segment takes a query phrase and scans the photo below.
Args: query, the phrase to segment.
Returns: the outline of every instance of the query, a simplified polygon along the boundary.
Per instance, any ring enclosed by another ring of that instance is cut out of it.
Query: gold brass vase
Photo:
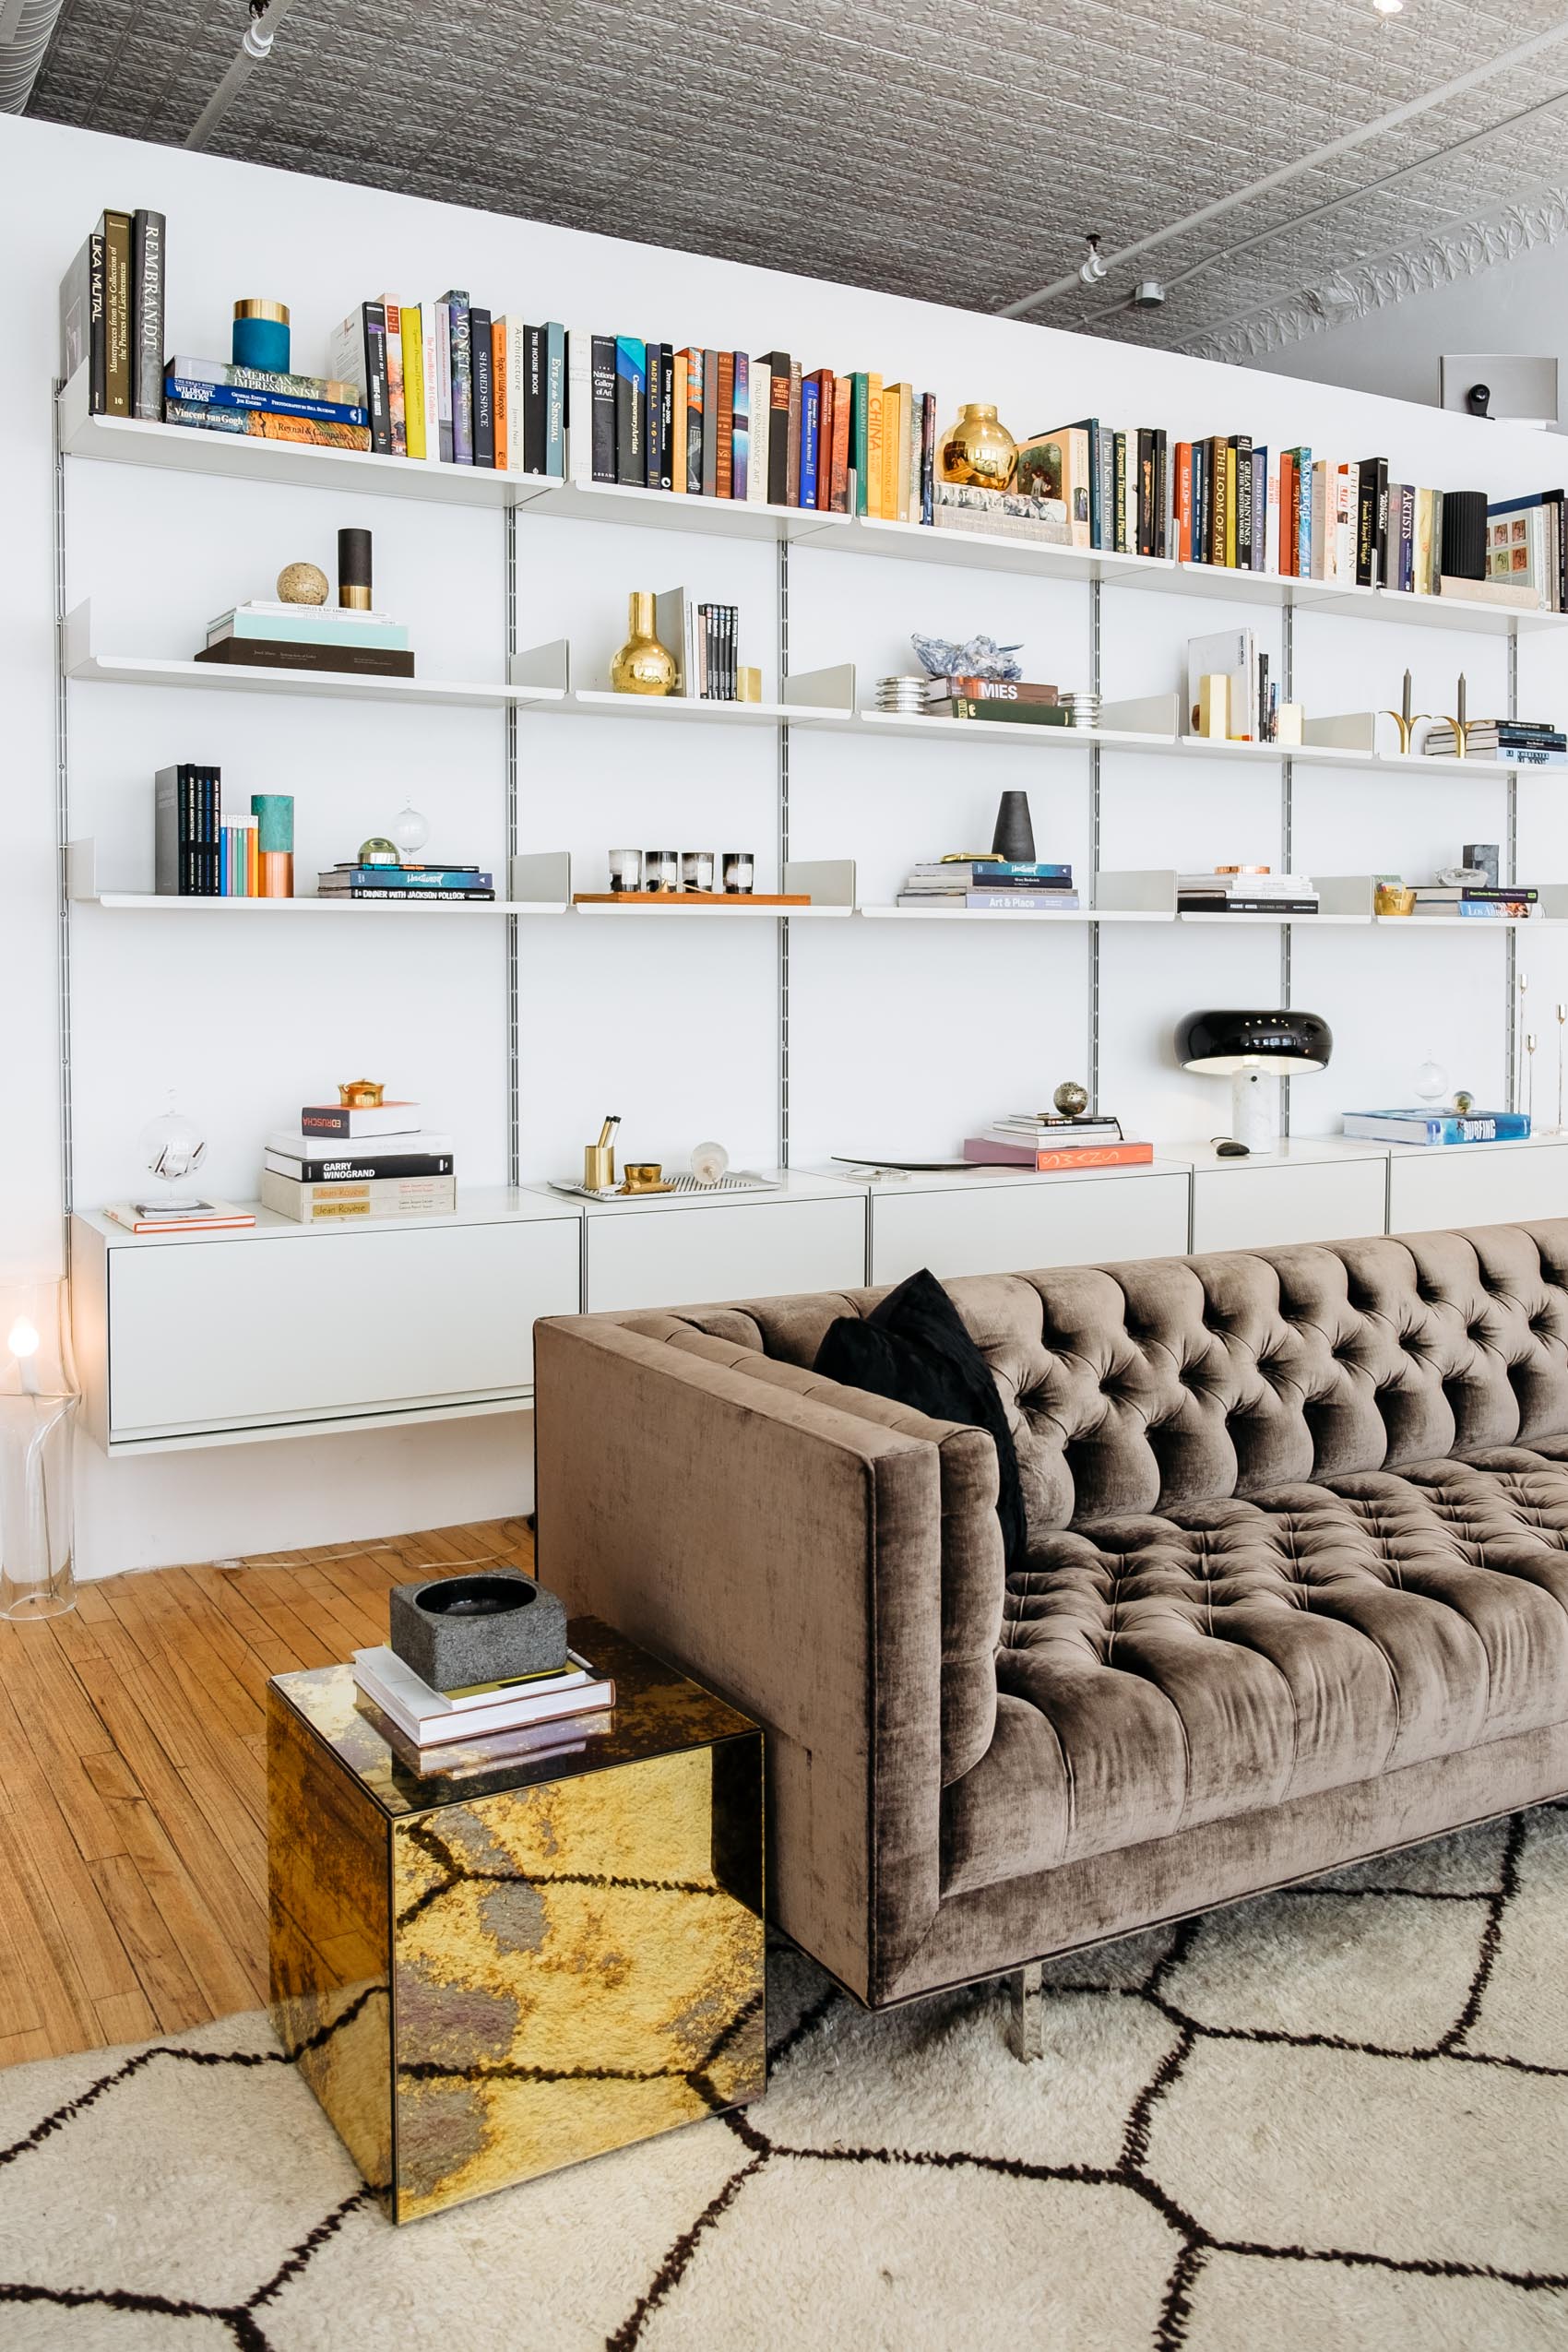
[[[615,692],[650,695],[671,695],[678,691],[679,674],[677,660],[654,634],[654,597],[650,591],[634,591],[629,598],[628,638],[612,659],[610,674],[612,687]]]
[[[1016,457],[1016,442],[999,420],[995,405],[973,403],[963,406],[956,421],[943,439],[940,453],[941,478],[945,481],[1004,492],[1012,483]]]

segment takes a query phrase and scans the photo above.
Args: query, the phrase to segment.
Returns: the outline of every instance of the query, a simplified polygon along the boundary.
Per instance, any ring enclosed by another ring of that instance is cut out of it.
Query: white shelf
[[[86,371],[81,369],[58,396],[60,445],[65,455],[267,483],[374,494],[745,540],[802,544],[815,552],[877,556],[1050,578],[1138,587],[1199,598],[1337,614],[1345,617],[1503,636],[1568,627],[1568,616],[1241,571],[1199,564],[1063,547],[924,525],[678,494],[628,485],[564,481],[266,440],[190,427],[89,414]]]
[[[1103,909],[1082,908],[1042,914],[955,907],[907,908],[891,905],[864,905],[857,910],[865,919],[905,921],[953,921],[1010,925],[1016,929],[1043,931],[1058,927],[1090,924],[1170,922],[1175,920],[1174,911],[1147,909]]]
[[[363,918],[457,916],[470,919],[502,916],[549,916],[567,913],[564,904],[529,901],[445,901],[424,904],[415,901],[345,901],[323,897],[256,898],[190,897],[117,892],[85,892],[72,895],[76,903],[89,903],[117,910],[255,917],[260,915],[308,915]]]
[[[456,1211],[309,1226],[278,1214],[252,1199],[235,1205],[255,1217],[254,1227],[218,1230],[137,1234],[101,1211],[78,1210],[73,1213],[113,1249],[127,1248],[137,1251],[172,1246],[195,1247],[284,1241],[352,1241],[365,1234],[501,1224],[531,1223],[576,1218],[582,1206],[567,1197],[529,1186],[514,1187],[470,1185],[459,1181]]]
[[[782,724],[808,727],[837,727],[853,723],[854,713],[821,706],[713,700],[683,695],[659,696],[633,695],[597,689],[576,689],[547,706],[553,715],[576,715],[653,722],[776,728]]]
[[[66,616],[63,628],[63,666],[68,681],[252,694],[255,693],[493,707],[560,701],[560,689],[492,682],[476,683],[428,678],[373,677],[340,672],[254,667],[96,651],[92,645],[90,603],[85,600]]]
[[[848,919],[855,910],[851,906],[816,903],[782,907],[757,903],[741,896],[698,905],[683,904],[679,895],[671,895],[666,901],[629,905],[600,904],[576,904],[573,910],[581,918],[607,917],[619,922],[647,917],[664,923],[682,918],[697,919],[721,928],[742,919],[766,920]]]
[[[803,529],[790,536],[810,551],[873,556],[1019,574],[1052,579],[1174,587],[1176,567],[1170,561],[1054,545],[1033,540],[899,521],[818,515],[821,530]]]

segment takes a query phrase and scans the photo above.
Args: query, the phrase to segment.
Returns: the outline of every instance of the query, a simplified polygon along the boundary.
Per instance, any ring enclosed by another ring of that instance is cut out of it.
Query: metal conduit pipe
[[[183,143],[189,149],[203,148],[253,71],[270,55],[277,27],[292,0],[251,0],[251,19],[243,37],[240,51],[214,89],[197,121]]]
[[[65,0],[0,0],[0,111],[24,113]]]

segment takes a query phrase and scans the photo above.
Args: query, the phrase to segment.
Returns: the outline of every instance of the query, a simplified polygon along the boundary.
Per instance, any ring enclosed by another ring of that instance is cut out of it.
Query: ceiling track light
[[[1078,276],[1085,287],[1091,287],[1105,279],[1109,273],[1107,265],[1099,254],[1100,232],[1086,232],[1086,239],[1088,249],[1087,255],[1079,267]]]
[[[1402,12],[1404,6],[1404,0],[1372,0],[1374,11],[1382,17],[1388,18]]]

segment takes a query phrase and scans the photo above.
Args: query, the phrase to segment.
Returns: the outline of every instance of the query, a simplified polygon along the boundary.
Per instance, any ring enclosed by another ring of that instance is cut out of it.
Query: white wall
[[[367,292],[468,287],[495,309],[875,368],[936,390],[943,417],[980,396],[1026,431],[1082,414],[1389,457],[1396,472],[1451,487],[1486,476],[1499,493],[1540,483],[1538,439],[1396,404],[789,277],[7,118],[0,124],[8,334],[0,340],[0,441],[11,530],[0,577],[7,795],[0,931],[12,980],[0,1143],[0,1247],[33,1272],[58,1261],[50,412],[57,279],[104,203],[156,205],[170,216],[170,349],[222,352],[232,298],[261,291],[291,303],[297,365],[317,366],[327,327]],[[73,915],[77,1178],[84,1204],[124,1194],[138,1174],[134,1136],[171,1087],[210,1126],[215,1187],[251,1193],[261,1137],[313,1091],[350,1075],[383,1075],[455,1128],[469,1182],[504,1177],[505,1039],[501,927],[208,924],[81,908]],[[1043,1096],[1087,1063],[1088,951],[1083,936],[825,922],[797,925],[791,950],[793,1157],[951,1146],[973,1121]],[[746,923],[716,939],[693,917],[656,940],[643,925],[544,922],[522,926],[524,1175],[559,1171],[613,1107],[628,1153],[672,1159],[714,1133],[743,1161],[774,1157],[778,973],[772,927]],[[189,651],[201,621],[303,554],[330,564],[338,524],[363,520],[375,531],[378,599],[410,618],[426,671],[493,675],[501,657],[500,518],[310,491],[277,493],[84,462],[67,467],[68,597],[92,596],[101,641],[145,653]],[[151,771],[179,757],[216,757],[238,788],[293,790],[306,875],[414,800],[436,820],[432,848],[487,861],[503,849],[502,722],[493,714],[80,686],[70,693],[72,829],[102,836],[106,867],[132,880],[148,873]],[[459,1427],[262,1444],[110,1465],[83,1447],[83,1564],[90,1571],[437,1523],[527,1506],[527,1418],[508,1415]],[[583,887],[615,841],[754,848],[773,878],[773,738],[555,717],[519,722],[523,846],[575,850]],[[1298,1127],[1326,1132],[1347,1101],[1405,1095],[1412,1065],[1434,1049],[1483,1094],[1501,1083],[1503,944],[1329,932],[1297,944],[1296,996],[1329,1016],[1339,1040],[1333,1073],[1296,1088]],[[1084,682],[1087,601],[1077,588],[801,551],[790,557],[792,666],[854,658],[868,677],[906,661],[911,627],[1024,638],[1031,673]],[[864,897],[890,897],[911,858],[988,839],[996,799],[1023,749],[889,746],[795,731],[790,752],[794,854],[856,856]],[[1280,972],[1273,931],[1107,933],[1102,975],[1103,1100],[1156,1137],[1210,1134],[1222,1122],[1218,1089],[1176,1070],[1168,1045],[1173,1017],[1199,1002],[1274,1002]],[[771,550],[519,517],[521,640],[573,632],[582,669],[619,641],[628,588],[675,583],[743,603],[747,658],[774,666]],[[1106,755],[1105,865],[1278,858],[1275,774]],[[1348,783],[1301,776],[1295,862],[1305,870],[1427,869],[1464,839],[1502,834],[1502,788]],[[1462,647],[1475,709],[1504,690],[1499,641],[1301,617],[1296,632],[1300,691],[1320,709],[1393,701],[1408,659],[1420,708],[1443,709]],[[1278,615],[1118,588],[1105,595],[1105,692],[1174,686],[1187,636],[1252,618],[1277,648]],[[1087,867],[1087,754],[1051,756],[1033,797],[1039,851]],[[1568,845],[1527,814],[1525,864],[1568,873]],[[1541,996],[1568,993],[1568,966],[1531,944]]]
[[[1560,387],[1568,387],[1568,242],[1533,246],[1516,257],[1407,297],[1289,344],[1258,363],[1273,373],[1414,402],[1435,404],[1439,396],[1439,361],[1444,354],[1490,353],[1557,357]],[[1547,459],[1561,480],[1560,457]]]

